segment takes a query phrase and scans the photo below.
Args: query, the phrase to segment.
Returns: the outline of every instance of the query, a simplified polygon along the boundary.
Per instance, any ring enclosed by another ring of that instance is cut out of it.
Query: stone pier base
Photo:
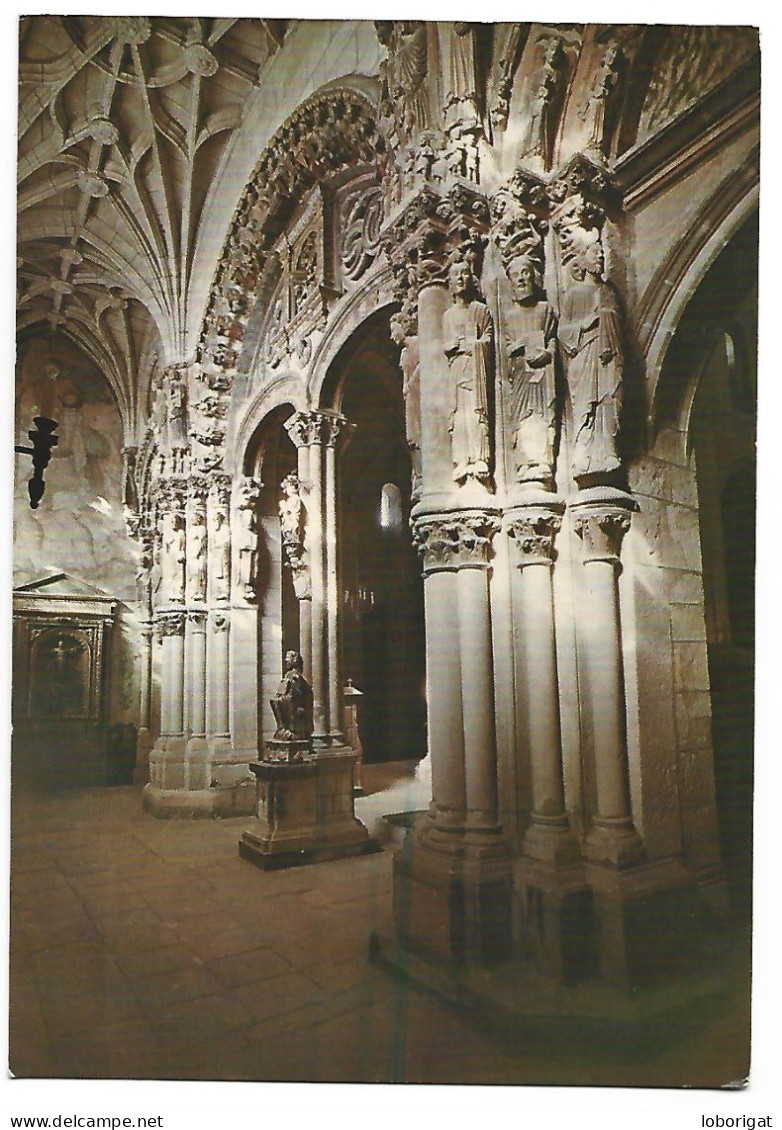
[[[244,832],[239,843],[239,855],[264,870],[297,866],[381,850],[364,825],[355,817],[353,802],[353,767],[357,756],[351,749],[339,749],[320,753],[297,761],[263,761],[249,765],[256,780],[256,825]]]

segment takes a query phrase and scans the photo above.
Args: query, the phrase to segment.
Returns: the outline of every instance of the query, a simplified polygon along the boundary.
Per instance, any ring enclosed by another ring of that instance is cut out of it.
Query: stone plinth
[[[537,970],[557,984],[573,984],[588,978],[594,971],[592,936],[592,893],[586,883],[583,865],[579,862],[564,866],[523,857],[514,865],[514,893],[517,928],[513,933],[519,938],[523,957],[531,962]]]
[[[380,850],[376,841],[370,838],[366,827],[354,816],[353,773],[356,756],[352,750],[320,752],[317,756],[305,755],[294,761],[263,761],[249,765],[257,786],[256,826],[244,832],[239,843],[239,856],[264,869],[278,869]]]
[[[642,985],[667,979],[697,961],[704,928],[703,913],[696,884],[678,860],[670,859],[639,865],[627,870],[590,864],[585,865],[586,879],[592,891],[594,943],[598,975],[603,981],[632,991]]]
[[[511,881],[510,866],[503,841],[483,846],[466,843],[464,837],[454,835],[454,843],[437,843],[433,837],[419,837],[411,832],[394,859],[394,915],[397,935],[400,945],[439,967],[455,969],[467,964],[490,967],[508,959],[511,951]]]

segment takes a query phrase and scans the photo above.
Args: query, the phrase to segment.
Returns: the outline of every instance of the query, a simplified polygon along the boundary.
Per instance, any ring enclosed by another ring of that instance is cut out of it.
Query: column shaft
[[[312,596],[311,605],[313,718],[314,722],[314,737],[324,739],[327,733],[328,689],[326,664],[327,660],[325,615],[326,607],[323,524],[323,446],[318,443],[312,443],[310,449],[310,481],[308,525]]]
[[[495,748],[488,577],[487,568],[463,567],[457,573],[458,595],[458,608],[466,793],[467,827],[476,830],[495,830],[497,823],[497,796]]]
[[[549,564],[527,565],[519,571],[519,592],[524,644],[523,709],[527,714],[531,757],[533,808],[536,815],[561,816],[564,812],[564,788],[561,755],[560,727],[551,570]]]
[[[209,681],[211,692],[209,700],[210,706],[208,725],[209,737],[227,738],[229,734],[229,612],[227,610],[212,617],[209,652]]]
[[[458,620],[455,615],[457,582],[455,572],[438,571],[425,575],[424,588],[425,609],[428,743],[432,767],[432,789],[436,812],[435,819],[437,827],[458,830],[465,826],[466,790],[464,760],[464,736],[462,726],[462,684],[460,666],[460,648]]]
[[[618,598],[614,566],[610,561],[596,560],[585,563],[588,595],[589,688],[595,753],[595,773],[598,817],[613,820],[630,819],[630,800],[627,770],[624,703]]]
[[[206,637],[204,624],[192,623],[190,637],[190,670],[189,685],[190,689],[189,700],[190,707],[189,728],[192,737],[204,737],[206,732]]]
[[[325,486],[326,590],[328,682],[328,730],[333,740],[344,741],[342,716],[342,688],[338,633],[339,629],[339,601],[338,578],[336,454],[334,443],[329,443],[325,451]]]

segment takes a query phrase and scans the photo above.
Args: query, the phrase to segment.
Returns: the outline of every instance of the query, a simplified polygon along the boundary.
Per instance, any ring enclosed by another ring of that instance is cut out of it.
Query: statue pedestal
[[[355,752],[344,749],[315,756],[302,753],[299,760],[266,760],[249,765],[250,770],[255,777],[257,793],[256,826],[244,832],[239,843],[239,856],[268,871],[381,850],[379,844],[369,836],[368,830],[354,815],[353,780]],[[267,742],[267,753],[280,754],[280,750],[270,750]],[[276,743],[288,746],[300,743]]]

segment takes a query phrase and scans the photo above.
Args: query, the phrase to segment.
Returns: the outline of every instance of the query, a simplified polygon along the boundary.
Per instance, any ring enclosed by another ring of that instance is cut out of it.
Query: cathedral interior
[[[745,27],[39,15],[20,19],[18,148],[16,444],[13,622],[10,1069],[18,1077],[724,1086],[748,1076],[753,747],[759,96],[758,31]],[[38,501],[29,454],[47,447],[40,420],[57,423]]]

